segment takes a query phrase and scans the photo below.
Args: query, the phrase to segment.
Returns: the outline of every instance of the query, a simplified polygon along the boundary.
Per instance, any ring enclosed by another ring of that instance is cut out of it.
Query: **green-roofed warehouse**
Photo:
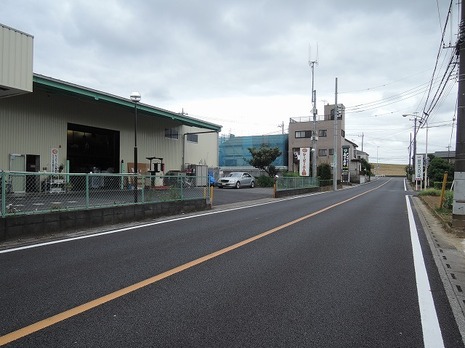
[[[11,171],[55,171],[54,166],[62,166],[71,173],[106,172],[132,172],[135,138],[135,104],[131,99],[120,97],[38,74],[33,74],[33,91],[15,95],[0,97],[0,170]],[[139,171],[149,170],[147,157],[163,158],[165,171],[182,169],[188,164],[202,164],[212,167],[218,167],[218,135],[222,126],[142,103],[137,103],[137,130],[138,164]],[[59,160],[53,161],[52,155]]]

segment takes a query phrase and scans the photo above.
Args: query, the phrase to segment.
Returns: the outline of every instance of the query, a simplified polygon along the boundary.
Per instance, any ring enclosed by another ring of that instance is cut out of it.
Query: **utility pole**
[[[309,56],[309,64],[311,68],[312,78],[312,107],[313,121],[312,144],[312,152],[311,150],[312,158],[312,177],[316,179],[317,173],[317,148],[316,144],[318,137],[317,133],[316,120],[317,115],[316,100],[316,91],[314,88],[314,68],[315,64],[318,64],[318,48],[317,51],[317,57],[313,61]]]
[[[414,179],[415,181],[415,186],[417,189],[417,185],[416,170],[416,145],[417,139],[416,141],[417,131],[417,120],[418,116],[417,112],[415,112],[411,114],[404,114],[401,116],[406,117],[413,116],[413,119],[409,119],[414,121],[414,125],[413,144],[413,156],[409,159],[409,168],[410,166],[410,159],[412,160],[413,167],[415,175],[412,178],[412,183]],[[409,157],[411,153],[412,142],[411,140],[411,136],[410,134],[410,138]],[[419,122],[421,126],[421,119]]]
[[[333,140],[333,144],[334,148],[333,153],[333,190],[335,191],[337,190],[338,168],[338,155],[337,157],[338,149],[338,131],[337,127],[338,109],[337,93],[338,85],[338,81],[336,77],[335,82],[335,105],[334,114],[333,133],[334,131]]]
[[[424,180],[424,189],[426,190],[428,187],[428,166],[429,162],[428,153],[428,125],[427,120],[425,124],[426,130],[426,137],[425,154],[426,152],[425,159],[425,163]]]
[[[413,163],[416,163],[416,153],[417,155],[416,147],[417,143],[416,139],[417,133],[417,118],[415,115],[414,120],[414,132],[413,149]]]
[[[412,166],[412,134],[410,131],[409,136],[409,141],[410,139],[408,150],[409,148],[409,174],[410,174]]]
[[[455,172],[454,173],[454,190],[452,223],[454,227],[465,227],[465,86],[464,82],[465,70],[465,4],[461,3],[461,17],[459,37],[456,47],[456,52],[459,56],[459,67],[458,90],[457,124],[456,139]]]
[[[282,132],[283,135],[284,133],[284,121],[281,121],[283,122],[276,127],[281,128]]]

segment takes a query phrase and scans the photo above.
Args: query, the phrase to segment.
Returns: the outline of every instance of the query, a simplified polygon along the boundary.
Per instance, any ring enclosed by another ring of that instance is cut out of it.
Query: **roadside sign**
[[[415,180],[417,180],[421,181],[423,178],[423,155],[416,155],[415,162]]]

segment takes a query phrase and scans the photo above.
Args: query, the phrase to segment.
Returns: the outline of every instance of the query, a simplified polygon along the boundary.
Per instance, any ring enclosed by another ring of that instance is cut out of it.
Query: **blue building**
[[[281,155],[272,163],[278,170],[287,170],[288,142],[288,134],[279,134],[277,135],[238,136],[230,135],[226,136],[224,135],[220,136],[219,145],[219,167],[224,171],[245,170],[252,171],[252,168],[248,162],[252,157],[248,149],[251,148],[259,148],[263,145],[266,145],[272,148],[277,147],[281,151]]]

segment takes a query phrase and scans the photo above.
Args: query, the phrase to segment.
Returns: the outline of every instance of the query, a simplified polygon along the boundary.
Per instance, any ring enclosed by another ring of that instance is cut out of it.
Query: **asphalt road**
[[[273,188],[266,188],[256,187],[252,188],[246,187],[238,189],[232,188],[219,188],[215,187],[213,192],[213,196],[212,201],[213,206],[218,206],[228,204],[238,204],[255,200],[268,199],[273,198]]]
[[[227,208],[155,222],[150,225],[122,229],[114,233],[0,253],[0,342],[12,347],[368,347],[463,347],[463,343],[421,226],[413,233],[402,179],[384,179],[350,189],[282,200],[263,201],[261,205]],[[250,190],[228,190],[225,194],[245,194]]]

